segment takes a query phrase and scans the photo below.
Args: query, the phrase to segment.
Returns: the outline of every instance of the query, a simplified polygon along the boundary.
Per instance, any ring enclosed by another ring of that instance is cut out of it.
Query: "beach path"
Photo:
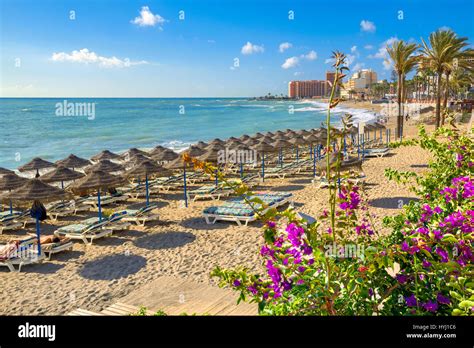
[[[159,278],[148,284],[131,292],[118,302],[138,307],[146,307],[148,311],[154,312],[161,310],[170,315],[178,315],[184,313],[190,315],[194,314],[201,315],[207,314],[214,315],[257,315],[257,305],[241,302],[238,306],[236,292],[227,289],[223,289],[203,283],[199,283],[184,279],[173,277],[164,276]]]

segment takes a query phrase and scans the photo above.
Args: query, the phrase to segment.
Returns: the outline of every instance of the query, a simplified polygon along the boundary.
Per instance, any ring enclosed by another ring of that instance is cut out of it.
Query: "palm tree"
[[[418,56],[414,55],[414,54],[419,47],[416,43],[405,43],[402,39],[393,43],[391,47],[387,47],[388,54],[393,63],[394,69],[397,75],[397,95],[398,109],[397,128],[399,137],[401,138],[403,133],[403,121],[402,104],[405,95],[404,86],[405,78],[408,73],[413,70],[418,63]]]
[[[439,30],[429,35],[429,46],[422,38],[422,66],[431,68],[436,74],[437,81],[436,98],[436,129],[442,124],[441,112],[442,77],[445,73],[446,79],[445,98],[444,107],[446,107],[448,94],[449,82],[449,77],[456,64],[472,69],[473,49],[463,49],[468,45],[466,42],[467,38],[459,37],[451,30]]]

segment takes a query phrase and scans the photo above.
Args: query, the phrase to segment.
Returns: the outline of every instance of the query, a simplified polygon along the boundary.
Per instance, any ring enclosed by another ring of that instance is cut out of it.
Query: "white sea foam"
[[[374,122],[377,118],[378,115],[372,111],[368,110],[352,108],[341,106],[337,106],[331,111],[335,114],[341,116],[346,113],[352,114],[354,123],[362,122],[367,123]],[[323,111],[327,110],[328,103],[313,101],[301,101],[296,104],[309,104],[313,106],[311,106],[300,108],[295,109],[294,111],[306,112],[317,111]]]

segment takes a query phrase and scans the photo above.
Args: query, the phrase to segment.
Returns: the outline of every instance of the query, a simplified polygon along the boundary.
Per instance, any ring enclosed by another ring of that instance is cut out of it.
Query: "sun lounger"
[[[214,200],[218,200],[222,197],[230,195],[232,191],[230,188],[226,188],[221,185],[215,186],[217,185],[205,185],[197,189],[188,191],[187,194],[188,200],[192,200],[194,202],[200,199],[212,198],[210,199]]]
[[[145,206],[137,210],[127,209],[126,214],[122,219],[122,221],[130,222],[134,222],[138,225],[144,227],[147,222],[154,221],[159,221],[159,215],[151,211],[159,207],[155,204],[151,204],[147,207]]]
[[[365,157],[382,157],[389,153],[390,149],[388,148],[374,148],[370,149],[364,149],[366,150],[362,151],[362,155]]]
[[[78,224],[73,224],[61,227],[54,231],[54,236],[63,236],[70,239],[75,240],[82,240],[86,244],[91,244],[95,240],[112,234],[114,230],[106,228],[106,227],[110,220],[106,219],[99,222],[97,218],[92,218],[85,220]]]
[[[9,213],[0,217],[0,234],[2,234],[4,230],[5,231],[12,230],[16,230],[22,227],[23,223],[20,222],[15,219],[18,219],[22,214],[18,212],[12,212],[14,213]]]
[[[11,272],[20,272],[23,265],[35,264],[42,262],[45,258],[43,251],[39,256],[36,241],[36,237],[32,237],[21,241],[14,241],[0,247],[0,266],[4,266],[8,267]],[[14,269],[16,265],[19,269]]]
[[[287,203],[292,195],[288,193],[272,192],[273,193],[263,192],[247,197],[249,200],[256,197],[263,201],[266,206],[263,210],[261,204],[257,203],[253,203],[253,208],[244,200],[242,198],[238,199],[234,199],[227,202],[220,206],[207,207],[203,212],[203,215],[207,224],[213,224],[218,221],[226,221],[235,222],[240,226],[244,225],[247,226],[249,222],[255,221],[258,217],[257,212],[253,209],[258,209],[260,214],[264,214],[271,208],[275,208]]]
[[[46,256],[49,261],[54,253],[55,254],[65,251],[73,249],[73,243],[70,239],[63,236],[57,237],[59,236],[41,236],[40,238],[42,251]],[[37,237],[36,234],[28,233],[33,238],[37,238]],[[37,244],[37,239],[35,241]]]

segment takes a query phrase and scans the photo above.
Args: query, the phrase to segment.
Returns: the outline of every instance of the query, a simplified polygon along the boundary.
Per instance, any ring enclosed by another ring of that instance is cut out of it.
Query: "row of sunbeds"
[[[50,259],[52,255],[63,251],[72,249],[73,245],[72,241],[77,240],[83,241],[86,244],[92,244],[93,241],[111,235],[115,232],[130,228],[131,223],[135,223],[140,226],[144,226],[147,222],[159,220],[159,215],[152,211],[158,207],[155,203],[140,209],[130,209],[118,211],[105,218],[100,221],[97,217],[90,218],[82,221],[80,223],[63,226],[54,231],[53,236],[44,236],[40,238],[41,246],[41,253],[39,253],[37,236],[33,235],[23,240],[12,241],[4,245],[0,245],[0,266],[4,266],[8,267],[10,271],[20,271],[22,266],[41,262],[45,259]]]

